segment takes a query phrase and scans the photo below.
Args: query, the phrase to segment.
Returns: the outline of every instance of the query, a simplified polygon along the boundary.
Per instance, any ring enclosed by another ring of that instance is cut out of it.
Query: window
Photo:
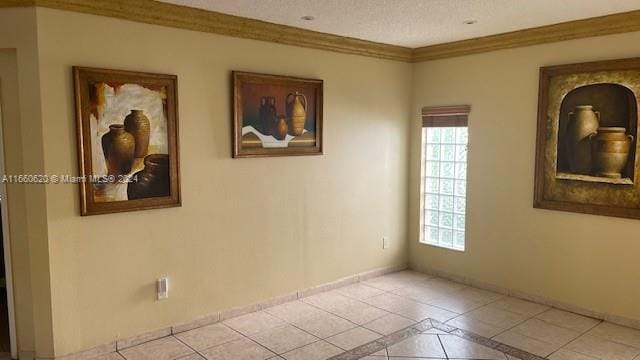
[[[452,107],[423,108],[422,150],[421,222],[421,242],[431,245],[463,251],[465,247],[467,169],[468,117],[470,106],[454,106]]]

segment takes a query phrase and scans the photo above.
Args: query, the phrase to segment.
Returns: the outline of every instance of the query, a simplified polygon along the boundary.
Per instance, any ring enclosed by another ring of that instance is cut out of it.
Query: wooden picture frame
[[[323,155],[323,80],[232,71],[233,106],[232,127],[233,131],[232,152],[234,158],[309,155]]]
[[[638,141],[638,128],[640,89],[640,58],[613,60],[543,67],[540,70],[534,194],[534,208],[628,218],[640,219],[640,163]]]
[[[181,206],[178,136],[178,110],[177,77],[172,75],[83,67],[73,67],[77,136],[81,216]]]

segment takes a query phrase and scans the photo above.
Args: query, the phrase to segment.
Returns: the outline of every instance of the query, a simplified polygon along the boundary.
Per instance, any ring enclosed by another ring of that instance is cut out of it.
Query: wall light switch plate
[[[383,249],[388,249],[390,246],[390,240],[388,236],[384,236],[382,239],[383,243]]]
[[[158,300],[167,299],[168,297],[169,286],[168,281],[168,277],[163,277],[157,280],[157,296]]]

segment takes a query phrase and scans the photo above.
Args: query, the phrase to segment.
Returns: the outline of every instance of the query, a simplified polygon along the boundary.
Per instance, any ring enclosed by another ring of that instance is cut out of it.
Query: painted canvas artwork
[[[640,218],[640,190],[637,149],[640,84],[640,58],[543,67],[540,73],[540,94],[539,99],[535,191],[535,207],[622,217]]]
[[[635,95],[629,88],[621,84],[611,83],[584,84],[568,92],[561,103],[559,120],[558,139],[557,174],[560,178],[619,184],[633,184],[635,156],[635,149],[631,147],[637,133],[637,115]]]
[[[77,108],[80,162],[84,180],[81,185],[83,215],[99,213],[135,210],[179,205],[179,192],[177,157],[177,118],[175,77],[170,75],[147,74],[98,69],[74,68]]]
[[[238,157],[302,155],[322,154],[322,81],[318,80],[249,73],[233,72],[234,110],[233,123],[234,127],[233,156]]]

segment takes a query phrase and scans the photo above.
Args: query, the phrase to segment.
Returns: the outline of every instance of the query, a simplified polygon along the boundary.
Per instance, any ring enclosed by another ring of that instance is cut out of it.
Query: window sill
[[[423,245],[436,248],[441,249],[452,251],[459,253],[463,253],[465,252],[465,248],[448,247],[440,245],[428,243],[427,242],[419,241],[420,244]]]

